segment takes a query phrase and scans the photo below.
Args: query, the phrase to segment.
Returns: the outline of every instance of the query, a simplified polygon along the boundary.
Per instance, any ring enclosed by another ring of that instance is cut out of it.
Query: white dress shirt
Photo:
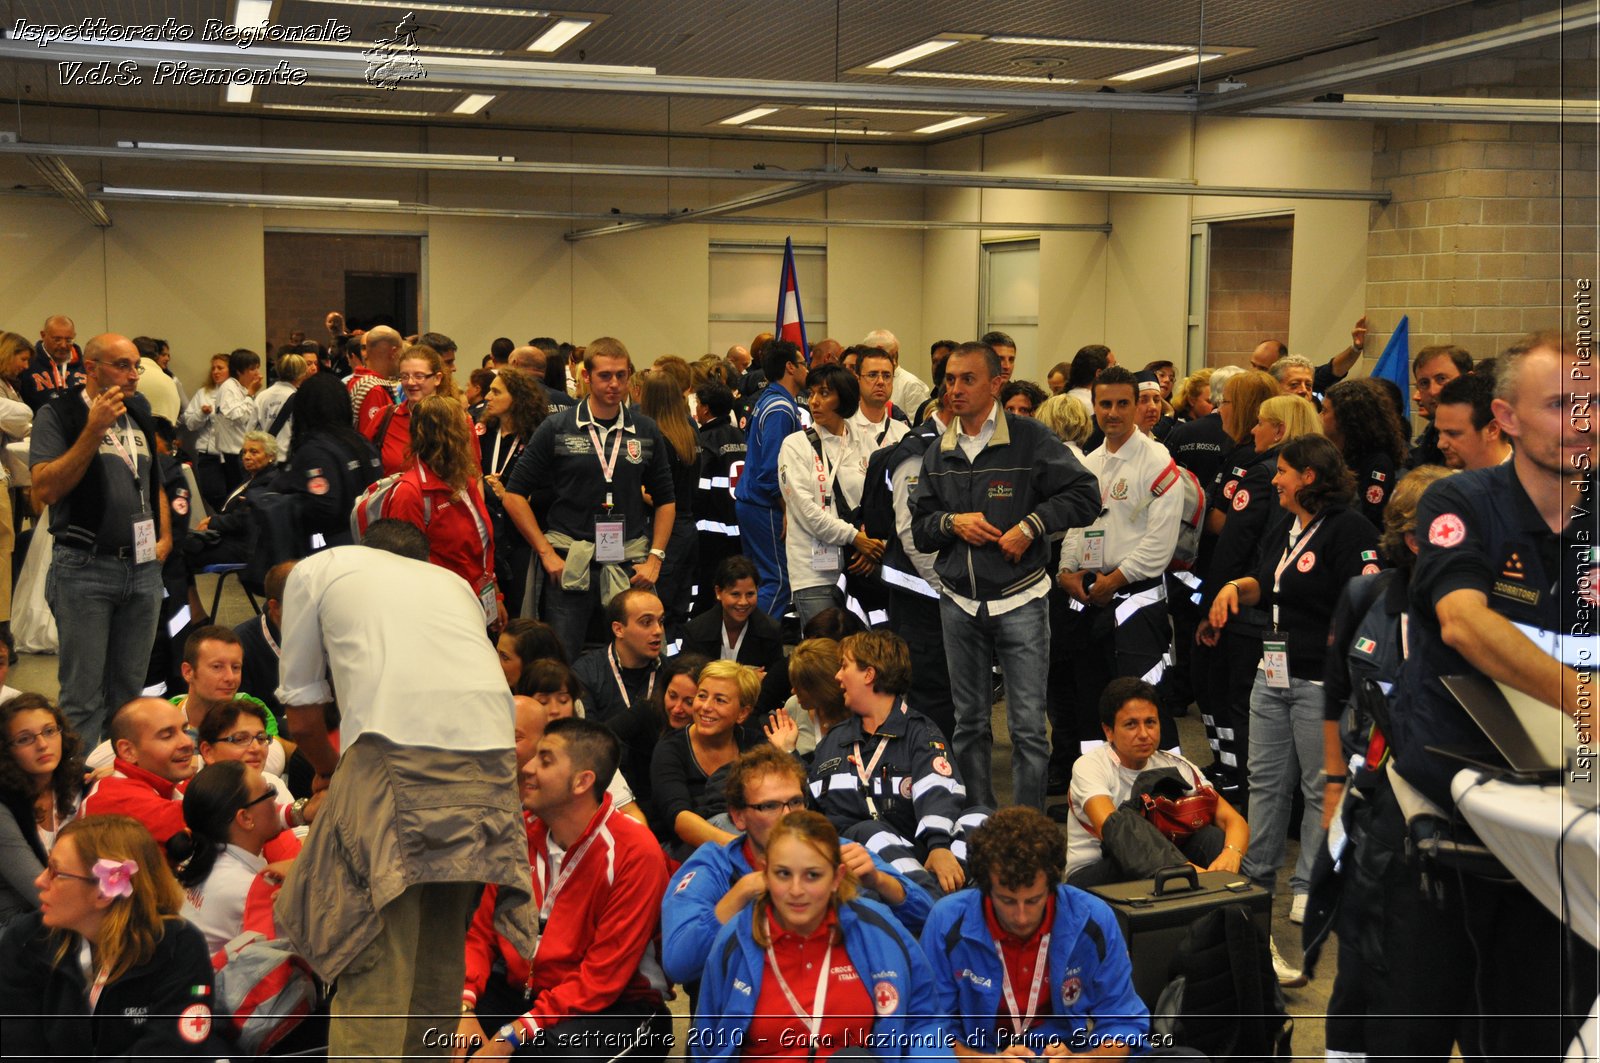
[[[255,878],[268,865],[266,859],[230,843],[218,856],[211,872],[205,881],[185,891],[185,898],[180,914],[204,934],[208,951],[213,954],[242,932],[247,897]]]
[[[931,393],[928,385],[902,366],[896,365],[891,394],[891,402],[910,417],[914,417],[921,406],[929,397]]]
[[[214,389],[204,387],[191,398],[183,414],[184,426],[197,432],[196,449],[203,454],[240,454],[245,433],[257,427],[257,410],[254,400],[237,380],[230,378]],[[205,405],[213,407],[210,415],[202,412]]]
[[[1166,448],[1136,429],[1114,455],[1106,443],[1082,459],[1083,466],[1098,478],[1103,507],[1102,515],[1086,528],[1071,528],[1063,539],[1060,570],[1072,572],[1084,567],[1107,573],[1119,568],[1130,583],[1162,575],[1170,562],[1179,536],[1184,493],[1177,482],[1158,498],[1152,496],[1150,488],[1172,460]],[[1084,565],[1088,551],[1086,532],[1103,531],[1101,565]]]
[[[264,431],[269,429],[283,407],[296,390],[295,386],[285,381],[280,380],[264,390],[255,399],[258,426]],[[275,435],[278,443],[277,462],[287,463],[293,423],[292,414]]]
[[[336,687],[341,715],[341,749],[349,749],[361,735],[371,732],[403,746],[467,752],[510,748],[514,744],[512,699],[492,643],[484,636],[484,609],[466,581],[448,569],[362,546],[338,546],[300,560],[288,580],[283,603],[279,700],[285,707],[330,703]]]
[[[910,431],[907,424],[894,418],[885,409],[882,419],[875,422],[868,417],[865,407],[861,406],[848,420],[852,432],[860,437],[869,455],[876,450],[894,446]],[[910,413],[916,413],[914,407]]]

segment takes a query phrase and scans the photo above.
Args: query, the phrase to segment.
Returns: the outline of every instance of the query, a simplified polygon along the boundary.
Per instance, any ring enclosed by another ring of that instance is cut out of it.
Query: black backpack
[[[1196,1049],[1212,1059],[1261,1060],[1288,1057],[1293,1029],[1273,968],[1269,945],[1242,905],[1232,904],[1213,909],[1196,920],[1172,958],[1168,982],[1152,1014],[1152,1032],[1166,1035],[1168,1043]]]
[[[914,427],[895,445],[875,450],[868,461],[862,497],[857,509],[857,516],[868,537],[891,542],[896,539],[895,515],[893,505],[892,478],[895,470],[909,457],[921,455],[938,437],[938,427],[930,420]]]

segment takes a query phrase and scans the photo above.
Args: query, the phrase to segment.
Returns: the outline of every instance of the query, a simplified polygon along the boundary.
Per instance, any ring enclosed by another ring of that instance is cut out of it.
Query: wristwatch
[[[649,554],[659,560],[664,561],[666,558],[666,553],[664,549],[658,548],[653,548],[649,550]]]

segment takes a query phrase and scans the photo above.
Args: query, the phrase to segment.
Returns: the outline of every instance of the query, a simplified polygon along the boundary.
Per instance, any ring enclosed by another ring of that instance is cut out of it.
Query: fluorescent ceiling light
[[[1134,81],[1179,70],[1198,63],[1222,57],[1222,53],[1202,53],[1198,55],[1192,54],[1161,62],[1121,74],[1112,75],[1108,80],[1118,82]]]
[[[947,110],[912,109],[865,106],[841,105],[806,105],[799,108],[801,110],[819,112],[839,112],[885,114],[924,116],[950,116],[958,113]]]
[[[433,118],[442,117],[437,112],[390,109],[360,108],[288,104],[264,104],[263,108],[267,110],[359,115],[425,118]]]
[[[420,85],[410,82],[398,82],[383,85],[384,91],[399,91],[459,94],[460,89],[437,86]],[[326,89],[348,92],[357,87],[352,82],[307,80],[295,87]]]
[[[1042,37],[1001,35],[988,37],[987,40],[992,43],[1041,47],[1064,47],[1176,52],[1188,50],[1191,46],[1183,44],[1165,44],[1134,42],[1123,42],[1083,39],[1063,39]]]
[[[494,94],[473,94],[468,96],[452,109],[453,113],[465,115],[471,115],[479,113],[490,103],[498,97]]]
[[[272,4],[271,0],[236,0],[235,14],[232,25],[236,28],[243,28],[259,26],[270,19]]]
[[[548,17],[551,13],[539,10],[446,3],[416,2],[400,2],[396,0],[303,0],[303,2],[343,7],[364,7],[411,11],[528,17]]]
[[[1034,75],[1020,75],[910,70],[895,70],[892,75],[902,77],[981,81],[1037,83],[1042,84],[1065,85],[1077,84],[1078,79],[1068,78],[1056,78]]]
[[[984,120],[988,116],[980,115],[962,115],[913,130],[917,134],[935,134]]]
[[[262,146],[232,145],[212,145],[132,140],[119,140],[116,146],[160,152],[240,152],[288,156],[315,157],[335,156],[358,160],[375,158],[418,158],[442,162],[516,162],[516,156],[504,155],[395,153],[372,152],[359,150],[314,149]]]
[[[937,38],[919,44],[870,63],[866,64],[865,69],[876,71],[889,71],[917,60],[941,52],[962,42],[957,39],[945,39]]]
[[[843,127],[827,128],[781,125],[748,125],[743,128],[752,130],[811,134],[823,136],[830,136],[836,133],[844,135],[888,136],[893,134],[889,130],[861,129]]]
[[[1458,106],[1513,109],[1518,110],[1536,109],[1561,110],[1592,110],[1600,106],[1596,101],[1527,98],[1393,95],[1358,94],[1344,93],[1341,101],[1352,103]]]
[[[185,190],[111,187],[107,186],[95,198],[126,198],[230,204],[292,207],[297,206],[319,207],[336,206],[353,208],[372,207],[398,207],[399,200],[245,193],[205,192]]]
[[[721,120],[718,124],[733,125],[742,125],[755,120],[777,112],[781,108],[765,106],[757,106]]]
[[[440,54],[482,56],[502,56],[506,54],[504,49],[496,49],[438,46],[418,43],[418,55],[424,55],[429,53]],[[295,43],[300,44],[360,51],[366,51],[379,46],[376,42],[346,41],[342,42],[322,40],[314,41],[309,40]]]
[[[250,84],[229,84],[225,91],[225,102],[232,104],[247,104],[252,102],[254,86]]]
[[[563,18],[549,27],[527,46],[526,51],[542,53],[555,53],[593,25],[593,20],[580,18]]]

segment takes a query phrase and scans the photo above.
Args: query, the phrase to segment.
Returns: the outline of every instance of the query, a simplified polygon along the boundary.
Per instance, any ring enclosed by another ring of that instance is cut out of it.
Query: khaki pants
[[[12,615],[13,583],[12,575],[14,550],[16,542],[13,515],[12,485],[8,480],[0,480],[0,623],[9,622]]]
[[[329,1060],[356,1059],[449,1058],[451,1037],[457,1029],[464,976],[465,935],[482,887],[476,883],[435,883],[414,885],[381,910],[381,933],[340,973],[331,1007]]]

